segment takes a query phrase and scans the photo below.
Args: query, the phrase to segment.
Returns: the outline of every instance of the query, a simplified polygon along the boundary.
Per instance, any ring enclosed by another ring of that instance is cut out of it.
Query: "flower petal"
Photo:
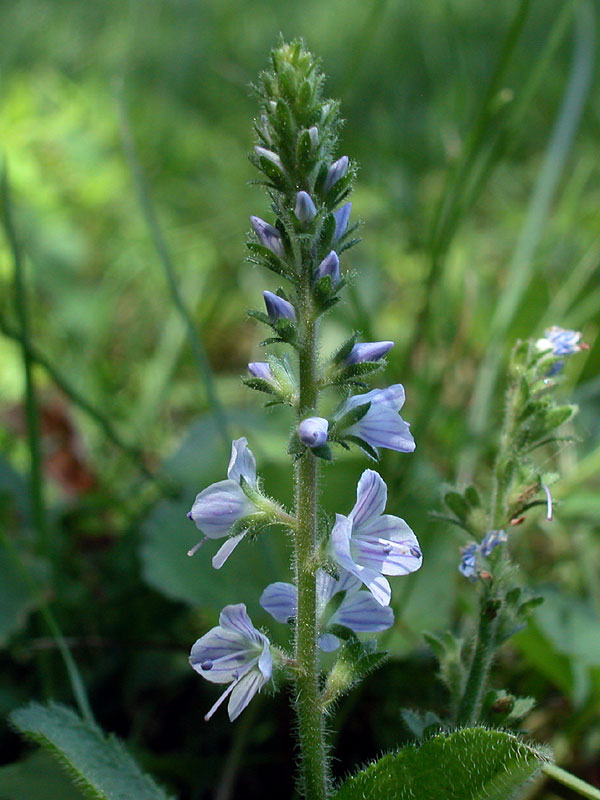
[[[232,451],[227,473],[229,479],[236,483],[239,487],[241,476],[251,485],[255,485],[256,481],[256,460],[254,454],[248,447],[246,437],[242,437],[232,442]]]
[[[415,443],[408,424],[402,418],[392,406],[384,403],[371,406],[363,418],[348,428],[346,432],[357,436],[375,447],[382,447],[402,452],[413,452],[415,448]]]
[[[246,638],[249,642],[262,648],[268,639],[254,627],[250,618],[247,612],[245,604],[241,603],[226,606],[221,612],[219,618],[219,625],[229,631],[235,632]]]
[[[248,705],[254,696],[263,686],[266,681],[260,670],[256,669],[250,671],[245,675],[234,685],[228,705],[228,712],[230,721],[234,721]]]
[[[239,485],[232,480],[224,480],[211,485],[197,495],[189,515],[199,529],[209,538],[220,538],[226,535],[235,522],[255,510],[253,505],[244,494]]]
[[[245,637],[232,631],[227,631],[220,627],[215,627],[194,643],[190,654],[189,663],[195,671],[211,682],[220,683],[225,683],[235,679],[243,669],[256,660],[257,650]]]
[[[363,632],[376,632],[386,630],[394,624],[394,613],[390,607],[381,605],[376,601],[370,592],[359,591],[345,597],[337,611],[332,617],[329,624],[338,624],[348,628],[356,633]]]
[[[381,574],[366,566],[356,563],[351,554],[351,545],[352,523],[347,517],[337,514],[335,524],[331,534],[330,543],[334,560],[343,568],[358,578],[369,590],[380,605],[389,605],[391,597],[391,591],[389,583]]]
[[[279,622],[283,623],[287,623],[289,619],[295,617],[297,613],[297,588],[291,584],[282,582],[276,582],[266,587],[259,600],[260,605]]]
[[[247,531],[241,532],[241,534],[228,538],[213,557],[212,560],[212,566],[216,569],[220,569],[237,546],[247,533]]]
[[[387,499],[387,488],[385,483],[376,471],[368,469],[363,472],[357,487],[357,501],[349,516],[354,532],[378,518],[384,511]]]
[[[353,536],[352,548],[357,548],[353,554],[356,560],[374,568],[378,565],[381,572],[387,575],[403,575],[416,571],[422,564],[422,552],[416,536],[403,519],[390,515],[383,515]]]

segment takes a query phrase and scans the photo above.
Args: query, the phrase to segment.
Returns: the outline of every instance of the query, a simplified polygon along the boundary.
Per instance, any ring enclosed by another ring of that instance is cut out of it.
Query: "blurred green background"
[[[499,421],[506,355],[517,337],[540,336],[551,323],[580,329],[592,349],[567,364],[564,392],[582,407],[563,450],[543,468],[564,474],[555,491],[561,502],[552,524],[535,514],[511,536],[523,578],[548,598],[496,665],[495,685],[537,697],[539,704],[524,725],[534,738],[551,743],[560,761],[592,783],[600,783],[600,574],[598,469],[600,465],[600,349],[596,341],[600,317],[600,109],[596,47],[597,5],[587,0],[486,3],[469,0],[237,2],[233,0],[141,0],[83,3],[72,0],[21,0],[1,3],[0,52],[1,148],[9,173],[13,222],[21,245],[40,422],[44,506],[31,504],[22,338],[11,248],[5,236],[0,247],[0,525],[52,608],[83,672],[100,724],[123,737],[145,767],[182,799],[293,796],[293,741],[285,692],[259,700],[232,727],[223,713],[207,725],[201,718],[216,696],[187,666],[189,648],[229,602],[245,602],[255,623],[268,623],[256,601],[267,582],[287,577],[287,543],[272,536],[242,546],[219,574],[210,568],[211,544],[190,560],[184,554],[197,539],[185,515],[197,491],[225,475],[228,456],[218,416],[224,414],[228,437],[247,435],[270,494],[289,502],[291,490],[285,445],[291,420],[285,411],[262,412],[260,398],[239,383],[248,361],[260,359],[262,331],[244,313],[278,284],[244,260],[249,214],[270,215],[248,160],[256,107],[249,90],[278,36],[301,37],[323,61],[329,95],[341,98],[345,124],[340,148],[362,167],[352,206],[364,240],[342,263],[356,274],[344,304],[332,312],[324,327],[324,354],[356,328],[364,340],[395,339],[384,382],[404,382],[417,450],[413,456],[385,454],[381,472],[390,486],[389,512],[405,517],[424,545],[424,568],[394,585],[395,629],[382,637],[393,658],[340,704],[335,715],[336,776],[407,739],[399,708],[443,709],[445,701],[422,630],[467,629],[474,593],[456,570],[460,537],[433,518],[445,486],[474,480],[484,488]],[[32,698],[73,701],[56,648],[8,548],[0,551],[0,717]],[[67,798],[61,775],[2,725],[2,760],[13,765],[0,769],[0,797]],[[325,470],[323,502],[328,511],[348,512],[365,459],[354,455]],[[565,790],[548,785],[531,788],[531,798],[571,797]],[[200,338],[193,339],[171,287],[170,276]]]

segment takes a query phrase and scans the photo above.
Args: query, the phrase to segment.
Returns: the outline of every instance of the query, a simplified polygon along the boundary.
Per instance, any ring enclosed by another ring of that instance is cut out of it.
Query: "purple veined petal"
[[[487,558],[496,547],[501,544],[506,542],[509,539],[505,530],[493,530],[488,532],[482,541],[479,547],[482,556]]]
[[[461,559],[458,568],[462,575],[473,582],[477,580],[476,567],[476,554],[479,548],[475,541],[461,548]]]
[[[378,632],[390,628],[394,622],[394,613],[389,606],[380,605],[374,598],[370,592],[360,591],[346,596],[331,619],[330,624],[338,624],[348,628],[356,633],[367,632]]]
[[[273,376],[269,364],[266,362],[250,362],[248,365],[248,371],[255,377],[260,378],[269,382],[273,382]]]
[[[325,652],[333,652],[339,648],[340,644],[340,640],[334,635],[329,633],[325,633],[319,637],[318,642],[319,648]]]
[[[317,210],[313,201],[309,194],[305,191],[301,191],[297,193],[294,213],[299,221],[304,224],[305,224],[313,220],[317,213]]]
[[[381,565],[381,573],[388,575],[401,575],[408,574],[417,570],[421,567],[423,558],[421,549],[417,538],[412,530],[405,521],[392,515],[383,515],[355,534],[353,540],[357,548],[362,541],[369,550],[380,546],[383,551],[384,559]]]
[[[355,435],[375,447],[381,447],[407,453],[414,451],[416,445],[408,424],[400,416],[395,409],[388,405],[381,403],[370,407],[365,416],[353,425],[346,429],[347,433]]]
[[[333,240],[335,244],[345,233],[347,229],[353,203],[349,202],[344,204],[341,208],[334,212],[335,224],[335,230]]]
[[[194,670],[211,682],[224,683],[233,680],[237,675],[257,658],[257,647],[238,633],[225,630],[219,626],[213,629],[196,641],[191,650],[189,661]]]
[[[271,322],[275,322],[281,318],[285,318],[295,322],[296,318],[296,313],[293,305],[278,295],[265,290],[263,296],[268,316]]]
[[[388,406],[399,412],[404,404],[405,400],[405,392],[402,384],[395,384],[383,389],[374,389],[362,395],[355,395],[349,399],[345,405],[344,410],[349,410],[357,406],[367,403],[371,403],[371,406]]]
[[[361,586],[361,581],[353,575],[345,570],[341,570],[335,593],[338,593],[344,591],[348,594],[358,591]]]
[[[233,688],[228,705],[228,713],[229,717],[232,722],[237,718],[248,705],[254,696],[262,687],[267,680],[258,669],[253,669],[233,684]]]
[[[574,330],[564,329],[558,326],[553,326],[545,331],[545,337],[551,344],[553,355],[570,355],[580,351],[582,348],[580,342],[582,334]]]
[[[235,632],[246,638],[254,646],[262,648],[269,640],[254,627],[250,618],[247,612],[245,604],[240,603],[226,606],[221,612],[219,618],[219,625],[227,630]]]
[[[366,361],[377,361],[385,356],[394,345],[395,343],[391,341],[376,342],[356,343],[345,360],[347,365],[359,363]]]
[[[279,232],[276,228],[260,218],[252,215],[250,219],[252,225],[261,245],[272,251],[276,255],[282,259],[285,255],[285,249]]]
[[[379,573],[368,567],[356,562],[351,553],[351,544],[352,524],[350,520],[342,515],[336,513],[336,522],[331,533],[330,544],[333,558],[339,565],[359,579],[369,590],[380,605],[389,605],[391,597],[391,589],[388,581]]]
[[[383,513],[387,500],[387,486],[378,473],[370,469],[363,471],[357,487],[357,501],[348,518],[352,521],[353,531],[356,531],[374,521]]]
[[[321,447],[327,441],[329,424],[327,419],[316,417],[310,417],[301,421],[298,427],[298,435],[301,442],[308,447]]]
[[[247,531],[242,532],[242,533],[232,537],[229,537],[219,549],[212,559],[212,565],[214,569],[220,569],[224,564],[240,542],[246,535]]]
[[[340,269],[339,258],[335,250],[331,250],[327,256],[323,259],[315,271],[313,278],[315,282],[328,275],[330,276],[332,285],[334,286],[340,281]]]
[[[343,156],[330,166],[323,185],[323,193],[325,194],[346,174],[349,164],[349,160],[347,156]]]
[[[282,582],[276,582],[266,587],[259,600],[260,605],[277,621],[283,623],[287,623],[289,619],[295,617],[297,613],[297,588],[291,584]]]
[[[232,480],[224,480],[211,485],[197,495],[189,515],[199,529],[209,538],[220,538],[227,535],[232,525],[238,520],[256,510],[253,505],[244,494],[239,485]]]
[[[241,476],[247,481],[246,482],[253,486],[256,484],[256,460],[254,455],[248,446],[246,436],[233,441],[231,455],[227,473],[229,479],[239,485]]]
[[[360,580],[350,573],[345,570],[341,569],[339,579],[336,579],[323,570],[318,570],[316,576],[317,612],[317,617],[321,616],[327,605],[334,595],[343,591],[348,593],[358,591],[362,584]]]

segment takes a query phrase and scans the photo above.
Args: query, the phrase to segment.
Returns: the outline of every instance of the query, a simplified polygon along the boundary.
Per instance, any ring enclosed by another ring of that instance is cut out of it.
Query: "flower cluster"
[[[295,370],[287,356],[267,355],[266,360],[249,362],[246,386],[270,395],[269,404],[282,403],[294,409],[296,420],[288,449],[296,469],[297,507],[293,515],[264,494],[254,456],[245,437],[234,440],[226,478],[199,492],[188,515],[205,537],[188,552],[192,556],[206,539],[226,539],[211,562],[219,570],[242,540],[278,526],[289,529],[295,540],[296,583],[274,582],[265,588],[260,604],[275,620],[296,625],[296,653],[281,655],[253,625],[242,603],[224,608],[218,625],[194,643],[189,661],[206,680],[230,685],[207,715],[208,719],[227,696],[230,719],[235,719],[271,677],[274,664],[296,669],[295,680],[314,667],[315,657],[300,665],[299,658],[318,642],[322,651],[343,653],[342,640],[388,629],[394,622],[388,577],[406,575],[420,568],[423,556],[415,535],[404,520],[385,513],[388,488],[378,473],[367,468],[358,481],[356,504],[347,515],[336,513],[334,525],[317,527],[317,513],[308,518],[301,510],[318,497],[317,477],[309,486],[299,475],[316,459],[333,460],[332,446],[357,446],[373,460],[378,460],[380,447],[409,454],[416,448],[408,423],[399,415],[406,397],[401,383],[356,394],[356,389],[369,389],[363,379],[384,367],[384,358],[395,344],[391,341],[359,342],[355,333],[328,360],[318,360],[318,319],[340,299],[338,295],[345,285],[340,256],[357,241],[349,238],[356,225],[350,225],[352,205],[348,200],[356,170],[347,156],[334,157],[339,125],[338,104],[321,96],[323,80],[311,55],[299,44],[283,44],[272,53],[272,70],[263,74],[257,91],[263,111],[255,126],[258,140],[250,159],[263,175],[276,216],[272,223],[251,215],[250,259],[286,281],[286,287],[262,292],[265,309],[248,312],[273,331],[263,345],[289,345],[300,360]],[[324,416],[318,410],[321,393],[333,390],[341,392],[337,409]],[[310,604],[300,590],[300,574],[310,590]],[[307,621],[311,631],[303,649],[297,643],[307,633]],[[307,472],[316,477],[318,460]],[[304,614],[304,626],[297,621]]]
[[[460,573],[471,581],[475,581],[479,578],[489,574],[482,563],[482,558],[487,559],[495,548],[499,545],[506,542],[508,537],[505,530],[492,530],[487,533],[481,543],[471,542],[461,549],[461,557],[458,568]]]

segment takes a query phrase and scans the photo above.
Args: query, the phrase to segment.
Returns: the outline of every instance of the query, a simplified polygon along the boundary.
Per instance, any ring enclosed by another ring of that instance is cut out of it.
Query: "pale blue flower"
[[[344,235],[347,229],[352,206],[352,202],[348,202],[341,207],[341,208],[334,212],[335,224],[335,230],[333,240],[335,243]]]
[[[507,541],[507,534],[505,530],[493,530],[488,532],[480,544],[479,548],[482,555],[487,558],[497,546]]]
[[[392,595],[390,585],[384,575],[394,576],[407,574],[419,569],[422,563],[422,554],[417,538],[405,521],[395,516],[383,514],[387,499],[387,487],[381,477],[372,470],[365,470],[360,478],[357,489],[357,502],[348,516],[337,514],[330,541],[331,555],[340,567],[357,577],[369,590],[377,602],[383,606],[388,606]]]
[[[260,218],[252,215],[250,219],[252,225],[261,245],[272,251],[276,255],[283,259],[285,255],[284,245],[279,232],[276,228]]]
[[[349,160],[347,156],[343,156],[330,166],[323,185],[323,193],[327,193],[347,172],[349,164]]]
[[[316,589],[317,619],[320,630],[325,630],[329,626],[340,625],[349,629],[355,633],[370,632],[379,632],[387,629],[393,625],[394,617],[392,609],[376,602],[370,592],[360,591],[362,585],[360,580],[343,569],[338,580],[334,578],[321,569],[316,572]],[[297,613],[297,587],[288,583],[278,582],[270,585],[265,589],[259,601],[262,607],[278,621],[285,623],[293,619]],[[339,639],[331,633],[323,633],[319,639],[319,645],[324,651],[329,652],[339,647]],[[326,613],[328,602],[339,592],[345,592],[345,596],[336,611],[327,620]]]
[[[580,341],[582,335],[579,331],[564,329],[558,326],[553,326],[545,331],[545,337],[537,341],[536,345],[539,350],[552,350],[552,354],[556,356],[569,355],[579,352],[582,348]]]
[[[327,441],[329,424],[327,419],[316,417],[310,417],[301,421],[298,427],[298,434],[300,441],[308,447],[315,448],[321,447]]]
[[[198,494],[188,515],[205,537],[187,553],[192,556],[207,538],[216,539],[227,536],[232,526],[239,520],[257,511],[256,507],[243,492],[240,484],[242,478],[252,487],[256,487],[256,462],[253,452],[248,448],[246,437],[233,441],[231,456],[227,472],[227,480],[220,481],[211,485]],[[220,568],[244,536],[245,532],[227,540],[214,557],[212,563],[215,568]]]
[[[270,678],[272,673],[272,663],[269,639],[254,627],[247,613],[245,605],[241,604],[229,605],[222,610],[219,619],[219,626],[215,627],[195,642],[192,648],[189,661],[195,671],[210,682],[231,684],[203,718],[207,721],[228,696],[228,712],[230,720],[234,721],[247,706],[254,696]]]
[[[272,323],[281,318],[285,318],[295,322],[296,316],[294,307],[291,303],[280,297],[280,296],[269,291],[263,291],[263,296],[269,319]]]
[[[297,193],[294,213],[299,221],[304,224],[305,224],[313,220],[317,213],[317,210],[313,201],[309,194],[305,191],[301,191]]]
[[[458,568],[462,575],[472,581],[476,580],[476,558],[479,547],[474,541],[461,549],[461,558]]]
[[[317,281],[328,275],[330,276],[332,285],[334,286],[340,281],[340,269],[339,258],[336,252],[333,249],[321,262],[315,271],[314,276],[314,280]]]
[[[349,398],[338,414],[338,418],[342,417],[348,412],[363,404],[371,403],[369,409],[361,419],[344,430],[337,431],[342,435],[354,435],[365,441],[374,448],[381,447],[407,453],[415,451],[415,443],[409,426],[398,413],[404,404],[405,398],[404,388],[400,383],[383,389],[375,389],[363,395],[355,395]]]
[[[379,342],[373,342],[359,343],[355,344],[345,360],[347,365],[359,363],[366,361],[377,361],[387,354],[394,345],[394,341],[381,341]]]

